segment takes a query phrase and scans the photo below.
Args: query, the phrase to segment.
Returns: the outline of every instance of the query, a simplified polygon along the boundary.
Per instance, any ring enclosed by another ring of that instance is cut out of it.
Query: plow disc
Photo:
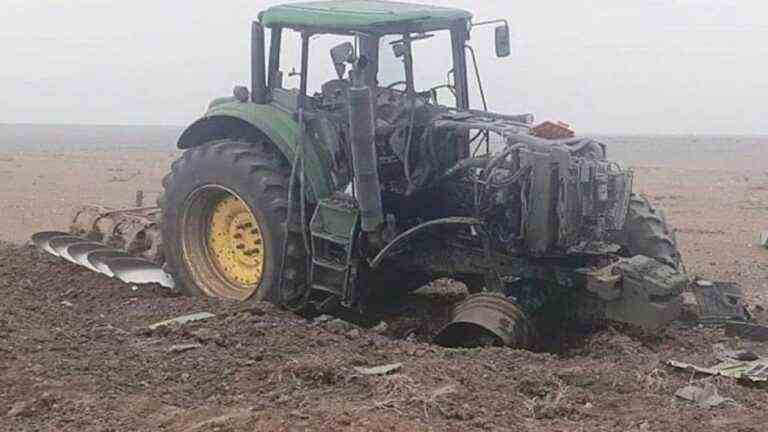
[[[77,209],[71,225],[71,232],[49,231],[34,234],[31,239],[34,245],[41,250],[98,273],[132,284],[157,284],[169,288],[175,288],[173,278],[163,270],[160,252],[160,234],[155,221],[160,210],[153,208],[143,208],[123,210],[113,210],[95,206],[88,206]]]

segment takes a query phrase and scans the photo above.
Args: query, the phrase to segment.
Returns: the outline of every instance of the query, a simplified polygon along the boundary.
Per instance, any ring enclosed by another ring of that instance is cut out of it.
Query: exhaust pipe
[[[253,21],[252,26],[251,55],[251,101],[256,104],[265,104],[267,101],[265,53],[265,31],[261,23]]]
[[[375,132],[373,106],[371,90],[364,85],[360,87],[354,86],[349,89],[349,112],[350,138],[356,194],[361,214],[362,230],[369,233],[377,231],[384,222],[383,207],[381,197],[381,190],[377,166],[377,157],[375,145]]]

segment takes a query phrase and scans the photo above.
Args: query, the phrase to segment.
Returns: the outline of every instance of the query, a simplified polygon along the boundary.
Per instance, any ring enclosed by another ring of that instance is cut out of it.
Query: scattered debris
[[[768,309],[759,304],[755,304],[751,306],[749,310],[748,310],[751,322],[758,324],[763,324],[768,325]]]
[[[718,358],[722,361],[732,360],[745,361],[754,361],[759,360],[759,356],[753,352],[748,350],[729,350],[725,351],[721,351],[718,355]]]
[[[222,336],[219,332],[208,328],[201,328],[196,330],[191,333],[199,343],[214,343],[220,346],[226,346],[226,342]]]
[[[11,406],[11,407],[6,414],[7,417],[31,417],[36,415],[40,411],[45,410],[55,403],[56,397],[50,393],[46,392],[41,395],[40,397],[24,401],[18,402]]]
[[[673,360],[668,360],[667,364],[674,368],[692,371],[699,373],[716,376],[723,376],[738,379],[744,379],[756,382],[764,382],[768,381],[768,361],[763,359],[754,361],[746,361],[728,360],[720,363],[712,367],[702,367]]]
[[[700,316],[700,308],[695,296],[692,292],[683,292],[681,295],[682,303],[681,314],[679,319],[683,322],[692,323],[698,323]]]
[[[33,413],[32,406],[34,403],[34,401],[22,401],[12,405],[10,409],[7,413],[7,417],[28,417]]]
[[[372,328],[371,329],[372,332],[379,334],[384,334],[388,331],[389,327],[387,323],[383,321],[381,321],[381,322]]]
[[[396,371],[402,368],[403,364],[401,363],[392,363],[394,364],[385,365],[376,367],[368,368],[355,367],[354,370],[358,373],[364,375],[387,375]]]
[[[707,384],[704,388],[693,386],[687,386],[678,390],[675,394],[676,397],[695,403],[701,408],[708,409],[719,406],[725,403],[736,403],[733,399],[723,397],[719,395],[715,386],[711,384]]]
[[[760,245],[763,247],[768,248],[768,231],[764,231],[760,233]]]
[[[319,316],[314,319],[314,323],[319,324],[321,324],[335,320],[333,316],[326,314],[324,314]]]
[[[334,319],[329,321],[324,324],[325,329],[333,333],[339,334],[343,334],[348,332],[353,329],[354,326],[350,323],[346,321],[339,319]]]
[[[180,345],[175,345],[171,346],[168,350],[168,352],[175,354],[177,354],[189,351],[200,348],[203,346],[200,344],[182,344]]]
[[[66,301],[61,301],[60,304],[67,307],[74,307],[74,304],[70,302],[65,300]]]
[[[164,321],[153,324],[149,326],[149,330],[154,330],[160,327],[167,326],[175,324],[185,324],[191,322],[206,320],[214,317],[215,315],[211,313],[205,312],[200,312],[202,313],[197,313],[179,317]]]
[[[743,322],[730,321],[726,323],[725,331],[726,337],[737,337],[758,342],[768,342],[768,326]]]
[[[698,280],[693,285],[693,292],[699,305],[700,319],[700,323],[712,325],[723,324],[729,321],[747,321],[746,311],[743,294],[740,287],[737,283],[727,282],[714,282],[703,280]]]

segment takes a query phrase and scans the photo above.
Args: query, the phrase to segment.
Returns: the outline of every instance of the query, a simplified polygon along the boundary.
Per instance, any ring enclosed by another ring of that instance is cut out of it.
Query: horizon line
[[[751,133],[741,132],[641,132],[633,131],[629,132],[609,131],[588,131],[576,134],[580,136],[650,136],[710,136],[733,137],[768,137],[768,133],[762,132],[753,132]],[[38,122],[4,122],[0,121],[0,126],[35,126],[72,127],[151,127],[174,128],[184,129],[190,125],[185,125],[154,123],[81,123],[69,122],[71,123],[57,122],[46,123]]]

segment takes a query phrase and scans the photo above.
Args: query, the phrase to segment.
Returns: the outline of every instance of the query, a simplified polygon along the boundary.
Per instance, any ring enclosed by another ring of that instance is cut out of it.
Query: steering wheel
[[[395,90],[395,87],[402,86],[406,86],[407,88],[407,81],[402,80],[404,81],[399,81],[392,83],[385,87],[386,90],[391,90],[398,91],[400,90]],[[405,93],[406,91],[407,90],[403,90],[399,92]]]
[[[385,87],[377,94],[377,98],[382,95],[386,91],[392,91],[397,92],[401,94],[407,94],[407,81],[398,81],[390,84]],[[432,90],[425,92],[414,92],[415,96],[423,100],[424,103],[429,104],[431,99]],[[406,86],[406,89],[400,90],[394,88],[400,86]]]

